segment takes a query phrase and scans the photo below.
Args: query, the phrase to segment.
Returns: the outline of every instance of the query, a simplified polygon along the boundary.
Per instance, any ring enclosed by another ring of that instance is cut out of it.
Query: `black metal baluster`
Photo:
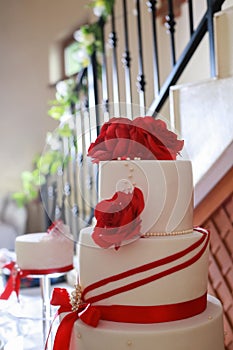
[[[93,116],[93,112],[95,114],[94,116],[95,120],[96,134],[99,135],[100,129],[101,128],[100,121],[98,105],[99,101],[98,84],[97,68],[96,57],[96,53],[94,52],[91,58],[91,63],[88,67],[87,73],[88,85],[88,93],[89,107],[91,110],[90,112]],[[91,125],[91,128],[95,126]]]
[[[54,183],[54,191],[53,193],[51,188],[51,194],[56,192],[56,198],[55,205],[53,209],[54,213],[54,220],[61,219],[65,223],[66,221],[64,207],[64,201],[65,197],[64,192],[64,158],[65,160],[64,145],[63,140],[60,136],[59,141],[59,150],[63,156],[63,163],[59,166],[57,170],[56,179]]]
[[[144,114],[145,104],[145,80],[143,62],[143,56],[142,37],[141,21],[140,4],[140,0],[136,0],[137,19],[137,23],[138,43],[138,68],[137,85],[139,96],[139,100],[140,108],[142,108]]]
[[[84,208],[84,212],[83,219],[87,222],[87,218],[89,214],[90,210],[90,205],[92,193],[91,194],[91,189],[89,185],[89,179],[91,175],[88,168],[88,164],[87,154],[88,150],[91,140],[91,130],[88,107],[87,99],[84,96],[84,98],[81,110],[81,116],[82,120],[81,124],[82,136],[81,142],[82,146],[82,157],[79,159],[80,163],[80,168],[81,166],[80,172],[82,180],[82,184],[83,188],[82,193],[82,207]]]
[[[72,175],[73,178],[72,181],[73,186],[72,191],[73,198],[72,213],[73,220],[72,221],[72,232],[75,240],[79,239],[78,238],[79,230],[78,220],[79,222],[79,216],[78,195],[78,187],[77,166],[77,137],[78,139],[77,130],[77,112],[75,107],[75,105],[73,109],[74,129],[71,141],[70,150],[71,157]]]
[[[131,80],[131,73],[130,64],[131,60],[129,48],[128,28],[127,11],[127,7],[126,0],[123,0],[123,10],[124,30],[125,50],[122,57],[122,61],[125,71],[125,87],[126,101],[126,105],[127,115],[129,118],[132,117],[132,107],[131,105],[132,101]]]
[[[174,66],[176,62],[175,43],[175,35],[174,37],[175,29],[175,25],[176,25],[173,8],[173,2],[172,0],[168,0],[168,14],[166,17],[166,21],[165,26],[167,27],[169,35],[170,35],[170,39],[171,55],[171,60],[172,66]]]
[[[213,4],[213,0],[207,0],[207,25],[209,37],[209,43],[210,61],[210,71],[211,77],[215,77],[216,75],[216,69],[215,52],[214,33],[213,17],[214,11]]]
[[[49,215],[50,219],[52,222],[55,221],[56,204],[57,202],[57,182],[55,181],[53,181],[51,185],[48,186],[48,197],[52,204],[51,207],[50,213]]]
[[[78,119],[76,127],[77,133],[78,153],[78,155],[76,151],[76,164],[78,171],[77,178],[78,194],[77,198],[78,202],[79,215],[77,224],[78,230],[78,232],[80,228],[81,218],[84,222],[86,214],[86,209],[87,189],[85,185],[86,180],[85,175],[85,164],[84,159],[86,156],[85,139],[86,135],[85,134],[84,125],[85,121],[84,120],[83,105],[82,101],[85,100],[85,96],[80,95],[80,102],[79,106],[77,110],[77,117]]]
[[[115,25],[115,14],[114,7],[113,7],[111,15],[111,32],[109,35],[109,42],[110,46],[112,49],[112,75],[113,89],[114,115],[118,117],[120,113],[119,108],[119,87],[118,74],[117,53],[117,37]]]
[[[104,31],[105,23],[103,17],[101,17],[99,21],[100,28],[101,32],[101,37],[102,55],[102,61],[103,59],[102,66],[102,70],[101,68],[102,76],[102,84],[103,108],[104,112],[107,112],[108,110],[108,105],[109,101],[108,90],[107,71],[106,57],[105,42],[105,29]]]
[[[98,166],[93,164],[90,159],[87,159],[88,179],[88,184],[90,192],[89,205],[89,209],[90,209],[89,213],[89,217],[87,219],[87,225],[90,225],[92,222],[94,215],[94,209],[98,201],[98,193],[97,189],[98,185],[97,175],[96,175],[98,170]]]
[[[91,63],[88,68],[87,74],[88,82],[88,96],[89,118],[89,122],[90,142],[94,142],[95,138],[99,135],[101,126],[100,123],[100,119],[98,105],[99,96],[98,91],[96,64],[96,58],[95,53],[94,53],[91,58]],[[97,190],[95,193],[95,186],[91,186],[91,188],[92,212],[94,207],[95,200],[95,198],[97,203]],[[92,173],[93,176],[91,176],[93,183],[96,179]],[[92,124],[92,119],[95,119],[95,125]],[[93,110],[94,112],[95,115],[93,115]]]
[[[90,159],[86,158],[87,172],[88,176],[87,181],[87,186],[89,190],[88,196],[87,200],[89,204],[89,216],[87,219],[87,224],[91,224],[94,213],[94,208],[97,202],[97,193],[95,185],[96,185],[96,179],[94,175],[94,166],[91,161]],[[95,129],[94,135],[92,128],[88,102],[88,98],[84,101],[83,108],[83,112],[85,117],[86,125],[86,130],[88,130],[89,135],[90,136],[85,139],[87,140],[85,154],[87,154],[90,143],[93,142],[97,135],[96,131]]]
[[[190,0],[188,1],[189,15],[189,24],[190,36],[192,36],[194,30],[193,15],[193,5],[192,0]]]
[[[85,131],[86,133],[85,127],[84,114],[82,110],[80,117],[82,119],[80,120],[81,126],[81,136],[82,152],[82,156],[80,160],[81,174],[82,175],[80,180],[81,190],[82,211],[82,217],[84,221],[86,218],[87,213],[86,202],[86,178],[87,174],[86,155],[86,141],[85,136],[86,138]]]
[[[64,222],[70,226],[72,227],[71,222],[72,222],[71,217],[71,212],[70,210],[72,206],[71,203],[71,180],[70,165],[68,160],[70,157],[70,146],[69,148],[70,141],[68,137],[64,139],[64,148],[65,162],[67,162],[67,165],[64,165],[64,174],[66,174],[64,181],[64,185],[63,189],[64,193],[62,207],[62,214],[64,218]],[[70,205],[66,205],[67,202]]]
[[[152,31],[153,41],[153,69],[154,75],[153,79],[154,83],[154,97],[156,98],[159,92],[160,88],[159,66],[158,55],[157,35],[156,24],[156,8],[157,0],[149,0],[148,2],[147,0],[148,11],[151,12]]]
[[[50,189],[51,187],[48,182],[49,182],[48,175],[45,183],[41,185],[40,190],[40,195],[41,201],[43,205],[44,209],[45,217],[44,216],[45,222],[45,231],[51,225],[54,220],[55,211],[51,210],[53,209],[53,204],[56,203],[56,199],[53,195],[53,193],[50,193]],[[49,203],[52,199],[52,208],[50,211],[50,207]]]

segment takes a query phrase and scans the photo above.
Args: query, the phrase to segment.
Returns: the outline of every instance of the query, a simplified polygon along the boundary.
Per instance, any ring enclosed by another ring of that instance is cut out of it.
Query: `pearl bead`
[[[145,237],[160,236],[173,236],[185,234],[192,233],[193,231],[193,229],[189,229],[187,230],[178,231],[170,232],[148,232],[142,235]]]

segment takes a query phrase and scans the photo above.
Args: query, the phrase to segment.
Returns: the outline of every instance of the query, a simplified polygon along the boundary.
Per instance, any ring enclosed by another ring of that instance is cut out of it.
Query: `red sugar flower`
[[[99,161],[130,157],[132,159],[136,158],[146,159],[171,160],[176,159],[177,154],[182,150],[184,142],[183,140],[178,140],[176,134],[167,129],[166,123],[164,121],[147,116],[145,117],[138,117],[133,120],[130,120],[126,118],[113,118],[103,124],[100,133],[95,142],[90,145],[87,155],[93,158],[93,162],[98,163]]]
[[[119,191],[114,194],[112,198],[99,202],[96,206],[95,211],[95,215],[97,222],[93,232],[92,237],[96,244],[103,248],[107,248],[114,246],[116,250],[121,246],[123,242],[131,241],[140,237],[141,220],[139,216],[144,208],[144,200],[142,191],[139,188],[135,187],[132,193],[127,193]]]

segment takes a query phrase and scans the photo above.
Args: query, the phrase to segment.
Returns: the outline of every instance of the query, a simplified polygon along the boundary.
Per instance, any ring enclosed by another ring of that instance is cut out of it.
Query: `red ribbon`
[[[205,251],[208,245],[209,241],[209,232],[206,230],[198,227],[194,229],[202,234],[199,240],[190,246],[185,249],[181,251],[166,257],[144,265],[135,268],[116,275],[114,275],[96,282],[90,285],[85,288],[82,294],[82,298],[85,302],[89,303],[93,303],[112,296],[141,286],[151,282],[183,269],[191,265],[197,261],[201,257]],[[205,241],[205,243],[198,253],[188,260],[171,268],[161,272],[148,277],[110,291],[89,298],[85,298],[86,294],[91,291],[115,281],[120,280],[139,273],[151,270],[157,267],[162,266],[175,261],[181,258],[195,250],[197,248],[201,246]]]
[[[179,303],[165,305],[147,306],[109,305],[111,306],[100,305],[82,304],[78,311],[72,312],[68,293],[64,299],[64,289],[54,288],[53,295],[51,302],[52,305],[61,305],[56,315],[56,316],[64,312],[69,312],[62,320],[60,324],[54,340],[53,350],[69,350],[71,335],[75,321],[80,319],[89,326],[97,327],[100,319],[110,321],[128,323],[149,324],[175,321],[195,316],[202,312],[206,309],[207,301],[207,292],[198,298],[191,300]],[[47,349],[47,341],[46,343],[45,349]]]
[[[82,321],[90,326],[97,327],[99,319],[117,322],[136,323],[142,324],[168,322],[192,317],[204,311],[207,304],[207,292],[195,299],[175,304],[148,306],[109,305],[111,306],[101,305],[93,305],[93,303],[114,295],[127,291],[158,279],[183,269],[191,265],[201,257],[207,248],[209,240],[209,232],[201,228],[195,228],[195,230],[203,234],[198,241],[182,251],[148,264],[143,265],[131,270],[101,280],[85,288],[82,294],[83,303],[76,312],[72,311],[69,296],[66,290],[55,288],[51,302],[52,305],[60,305],[57,315],[63,312],[69,312],[62,320],[60,324],[55,338],[53,350],[69,350],[72,329],[76,320],[80,318]],[[149,270],[176,260],[182,257],[201,246],[204,243],[200,250],[191,258],[186,261],[166,270],[146,278],[95,296],[90,298],[85,299],[84,296],[90,291],[114,281],[119,280],[140,272]]]
[[[26,270],[20,269],[14,261],[13,261],[3,266],[10,271],[10,276],[3,292],[0,296],[0,299],[6,300],[10,297],[13,292],[15,292],[18,299],[20,287],[20,282],[22,278],[32,275],[42,275],[67,272],[73,269],[73,265],[71,265],[59,268],[41,269],[40,270],[36,269],[28,269]]]

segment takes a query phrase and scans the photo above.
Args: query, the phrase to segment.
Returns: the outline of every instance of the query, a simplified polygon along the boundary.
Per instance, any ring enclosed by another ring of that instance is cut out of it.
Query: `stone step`
[[[193,164],[194,184],[197,188],[202,184],[202,189],[201,193],[197,194],[196,203],[201,200],[200,196],[203,196],[205,191],[211,190],[214,185],[217,178],[223,176],[226,172],[233,164],[233,152],[229,154],[229,146],[232,150],[233,134],[233,77],[219,79],[215,78],[203,82],[173,86],[170,90],[170,110],[171,126],[176,129],[185,142],[185,146],[184,157],[190,159]],[[225,153],[226,158],[219,169],[220,173],[215,175],[212,179],[207,177],[203,192],[203,181],[210,172],[210,170]]]
[[[214,20],[215,42],[216,65],[217,77],[222,78],[233,76],[233,6],[222,11],[218,12],[214,15]]]

